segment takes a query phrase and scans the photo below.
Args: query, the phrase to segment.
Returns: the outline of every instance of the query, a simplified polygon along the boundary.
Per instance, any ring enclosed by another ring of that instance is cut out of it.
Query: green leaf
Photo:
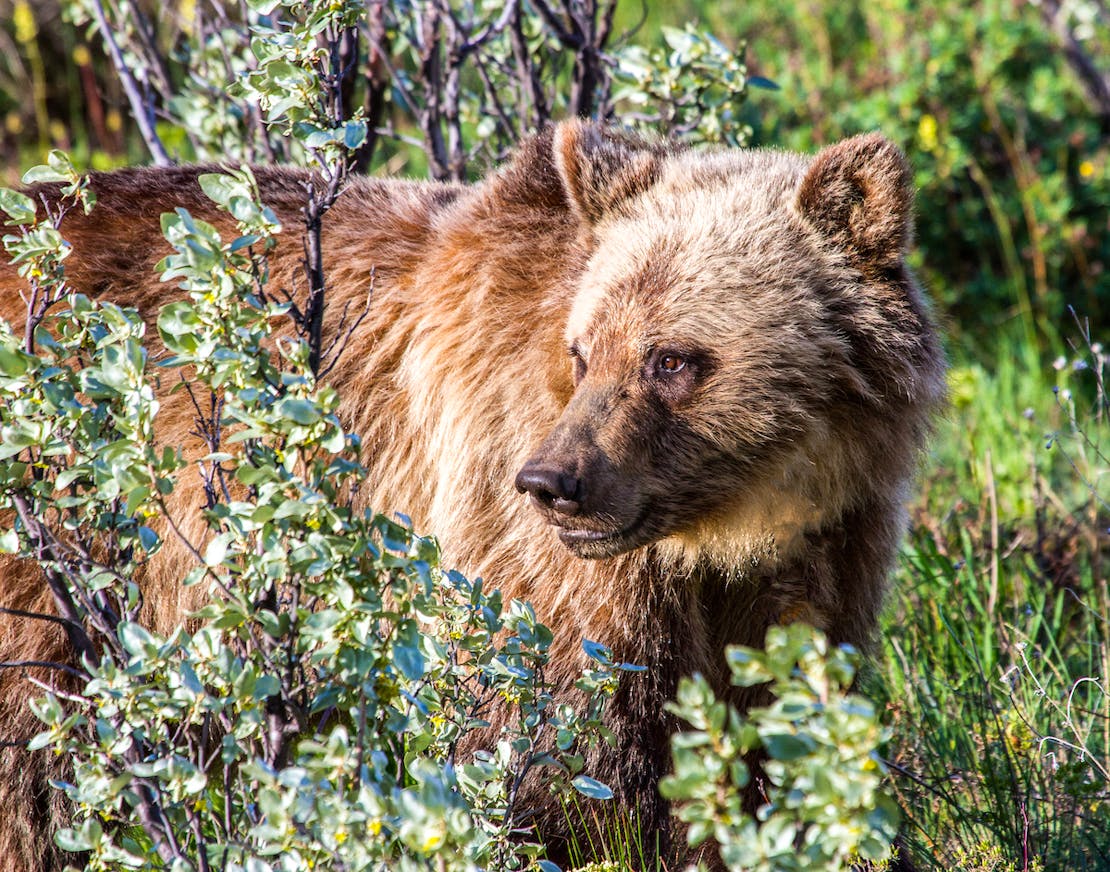
[[[251,247],[259,242],[263,238],[256,234],[251,234],[236,238],[229,247],[229,252],[234,253]]]
[[[204,559],[205,565],[212,567],[220,565],[223,561],[228,551],[228,540],[226,536],[218,536],[211,540],[206,548]]]
[[[30,185],[38,183],[64,183],[70,180],[67,176],[46,165],[37,165],[28,170],[23,176],[21,180],[22,184],[26,185]]]
[[[752,686],[773,680],[775,674],[766,666],[766,655],[759,651],[741,646],[733,646],[726,651],[726,658],[731,671],[732,683],[739,686]]]
[[[759,88],[769,90],[779,91],[781,86],[771,80],[761,76],[750,76],[746,79],[748,85]]]
[[[276,409],[281,416],[292,420],[301,425],[310,425],[316,423],[322,417],[318,406],[311,401],[295,397],[288,397],[283,399],[277,404]]]
[[[278,475],[277,470],[273,467],[264,465],[258,466],[245,464],[238,467],[236,471],[236,478],[242,483],[249,486],[260,484],[265,482],[278,480]]]
[[[605,646],[587,639],[583,638],[582,643],[583,650],[590,659],[603,665],[610,665],[612,662],[610,649]]]
[[[118,626],[117,634],[123,647],[132,655],[136,657],[146,657],[156,652],[158,645],[153,635],[145,628],[139,624],[129,621],[122,621]]]
[[[37,751],[51,746],[55,741],[53,731],[47,730],[37,734],[30,739],[26,747],[28,751]]]
[[[60,176],[59,181],[72,181],[76,176],[76,172],[68,155],[65,151],[58,149],[52,149],[47,156],[47,163],[49,168]]]
[[[607,785],[588,776],[583,775],[579,775],[572,780],[572,785],[577,791],[590,798],[598,800],[608,800],[613,798],[613,791]]]
[[[415,645],[403,645],[399,644],[394,646],[393,653],[393,660],[404,676],[411,681],[416,681],[423,677],[425,670],[425,663],[423,655]]]
[[[93,848],[93,843],[86,833],[73,829],[62,829],[57,832],[54,838],[55,842],[63,851],[74,852],[88,851]]]
[[[178,301],[169,304],[163,308],[159,314],[157,324],[160,333],[164,340],[184,335],[191,335],[201,328],[202,323],[191,303],[186,301]]]
[[[11,223],[20,224],[30,224],[35,220],[36,212],[35,202],[27,195],[8,188],[0,188],[0,209],[11,218]]]
[[[312,149],[322,148],[339,140],[341,133],[338,129],[321,128],[308,122],[300,122],[293,126],[297,137],[302,140],[305,146]]]
[[[37,362],[37,358],[11,345],[0,345],[0,374],[9,378],[17,378],[22,376]]]
[[[260,675],[253,688],[251,695],[253,699],[260,701],[272,696],[278,695],[281,690],[281,685],[278,679],[272,675]]]
[[[141,526],[139,529],[140,544],[146,552],[151,553],[155,551],[160,544],[160,540],[156,532],[147,526]]]
[[[367,135],[367,124],[363,121],[353,120],[347,122],[344,128],[344,144],[348,150],[354,150],[362,146],[366,139]]]
[[[762,743],[770,756],[775,760],[784,761],[796,760],[813,752],[816,748],[816,744],[810,736],[803,734],[781,733],[773,733],[771,734],[761,734]]]
[[[0,534],[0,553],[4,553],[15,554],[19,552],[20,548],[18,535],[14,529],[9,529]]]
[[[207,197],[219,205],[226,206],[231,198],[241,192],[241,186],[237,184],[235,180],[222,173],[206,173],[198,175],[197,180],[202,190]]]

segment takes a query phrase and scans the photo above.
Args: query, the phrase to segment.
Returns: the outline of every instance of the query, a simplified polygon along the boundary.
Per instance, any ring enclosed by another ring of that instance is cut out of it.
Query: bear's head
[[[898,148],[877,133],[849,139],[810,157],[775,151],[696,152],[660,148],[588,123],[560,124],[553,137],[555,165],[591,256],[570,309],[564,337],[575,389],[558,422],[515,479],[569,549],[581,557],[605,558],[655,542],[669,542],[687,553],[709,551],[730,562],[785,551],[791,542],[864,500],[868,487],[901,491],[914,461],[929,408],[940,392],[940,353],[918,290],[903,261],[912,233],[912,189],[909,169]]]

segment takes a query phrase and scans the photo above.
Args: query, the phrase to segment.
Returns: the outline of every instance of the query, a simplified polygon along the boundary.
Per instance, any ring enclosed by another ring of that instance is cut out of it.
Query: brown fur
[[[533,605],[557,633],[549,676],[567,697],[583,664],[582,636],[612,645],[617,658],[650,667],[623,682],[608,717],[618,745],[592,762],[626,807],[637,808],[644,833],[668,832],[668,813],[655,788],[668,766],[669,721],[662,709],[681,675],[701,670],[725,692],[722,652],[726,643],[760,644],[769,623],[801,616],[827,630],[836,642],[867,643],[903,527],[903,500],[943,381],[943,359],[919,290],[903,262],[911,228],[909,175],[899,150],[877,134],[849,140],[811,157],[764,151],[695,153],[658,147],[579,122],[568,122],[525,143],[508,165],[479,185],[464,187],[356,179],[324,221],[332,327],[345,302],[361,307],[375,269],[374,305],[331,379],[342,393],[345,426],[364,437],[372,487],[365,497],[376,509],[406,511],[417,529],[437,534],[449,563]],[[180,205],[229,230],[195,186],[196,169],[128,170],[93,177],[100,202],[90,218],[68,215],[63,230],[75,247],[68,274],[80,291],[139,307],[148,320],[180,291],[159,283],[152,267],[166,250],[158,229],[159,214]],[[40,756],[5,748],[0,779],[0,857],[32,872],[54,863],[43,844],[48,798]],[[274,286],[300,288],[297,230],[303,193],[299,171],[259,170],[263,198],[284,220],[287,235],[272,263]],[[179,583],[185,556],[169,547],[142,582],[155,626],[169,630],[194,604]],[[1,617],[0,660],[59,657],[63,642],[50,625]],[[35,610],[51,609],[36,567],[0,563],[0,605]],[[1,677],[0,731],[7,738],[32,734],[24,678],[7,669]],[[161,412],[162,438],[193,451],[191,409],[176,399]],[[191,535],[201,536],[199,479],[183,474],[173,508]],[[546,833],[557,841],[566,826],[537,779],[527,794]],[[14,271],[0,266],[0,313],[17,323],[23,319]],[[659,354],[679,352],[688,365],[673,377],[659,374]],[[518,470],[531,501],[511,487]]]

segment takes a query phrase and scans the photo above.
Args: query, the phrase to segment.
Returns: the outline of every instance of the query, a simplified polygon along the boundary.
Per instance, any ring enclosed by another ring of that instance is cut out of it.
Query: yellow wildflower
[[[936,118],[930,114],[926,114],[921,117],[918,127],[918,137],[924,149],[928,151],[935,151],[938,145],[938,126]]]
[[[37,25],[30,4],[22,0],[15,4],[12,14],[12,21],[14,28],[16,41],[24,45],[33,42],[37,34]]]

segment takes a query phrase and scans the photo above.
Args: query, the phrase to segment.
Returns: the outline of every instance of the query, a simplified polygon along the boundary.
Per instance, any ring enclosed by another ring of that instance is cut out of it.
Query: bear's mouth
[[[592,559],[614,556],[632,550],[646,544],[656,538],[652,535],[647,522],[650,510],[646,509],[629,524],[616,530],[602,530],[559,526],[558,535],[563,544],[577,556]]]

